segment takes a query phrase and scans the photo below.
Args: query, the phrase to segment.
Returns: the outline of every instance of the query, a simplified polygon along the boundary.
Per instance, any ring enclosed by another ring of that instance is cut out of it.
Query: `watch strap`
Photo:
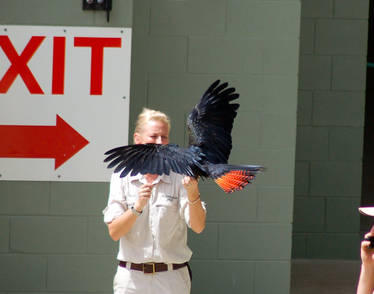
[[[132,207],[130,208],[133,214],[137,215],[135,216],[140,216],[142,214],[142,210],[140,213],[138,210],[136,210],[134,206],[130,206]]]

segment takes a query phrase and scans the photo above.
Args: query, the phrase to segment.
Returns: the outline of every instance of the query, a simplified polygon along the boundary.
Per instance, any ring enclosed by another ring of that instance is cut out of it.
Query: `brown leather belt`
[[[147,274],[151,274],[157,272],[169,271],[168,265],[164,263],[154,263],[150,262],[152,263],[131,263],[130,268],[130,269],[140,271]],[[175,270],[188,266],[188,262],[184,262],[186,263],[176,264],[172,264],[172,269]],[[124,267],[126,267],[127,262],[123,261],[119,261],[119,266]]]

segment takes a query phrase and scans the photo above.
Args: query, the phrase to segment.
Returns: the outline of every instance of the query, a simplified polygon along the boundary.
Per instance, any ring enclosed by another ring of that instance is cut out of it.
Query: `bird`
[[[171,143],[165,145],[152,143],[127,145],[114,148],[104,153],[107,157],[103,161],[109,163],[107,167],[111,168],[115,167],[114,172],[119,173],[121,178],[129,174],[133,176],[139,173],[146,174],[169,175],[170,171],[195,178],[212,179],[226,194],[241,190],[247,185],[252,183],[258,173],[264,171],[264,167],[260,165],[239,165],[229,164],[228,161],[232,147],[232,138],[231,134],[235,118],[240,104],[235,101],[240,97],[234,87],[229,86],[228,82],[222,82],[216,79],[207,89],[189,114],[186,122],[189,136],[189,144],[187,148]]]

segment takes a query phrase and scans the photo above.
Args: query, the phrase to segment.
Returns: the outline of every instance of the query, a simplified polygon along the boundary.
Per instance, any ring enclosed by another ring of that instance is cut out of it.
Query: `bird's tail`
[[[257,165],[238,165],[218,164],[208,165],[209,174],[223,191],[227,193],[231,193],[235,191],[241,190],[248,184],[252,183],[258,173],[264,171],[264,167]]]

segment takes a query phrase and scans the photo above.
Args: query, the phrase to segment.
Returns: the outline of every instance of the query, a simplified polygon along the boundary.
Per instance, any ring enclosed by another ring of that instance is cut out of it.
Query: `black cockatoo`
[[[114,172],[121,172],[120,177],[124,177],[129,173],[134,174],[169,174],[171,170],[176,173],[182,174],[194,177],[211,178],[227,193],[239,190],[253,181],[257,173],[264,169],[259,165],[228,165],[228,160],[232,146],[231,134],[234,119],[240,104],[229,102],[238,99],[239,95],[233,87],[228,87],[228,83],[220,83],[218,79],[204,93],[200,101],[192,110],[188,117],[187,122],[189,134],[189,148],[182,148],[175,144],[162,145],[154,143],[129,145],[112,149],[106,152],[105,162],[110,162],[108,168],[116,167]]]

